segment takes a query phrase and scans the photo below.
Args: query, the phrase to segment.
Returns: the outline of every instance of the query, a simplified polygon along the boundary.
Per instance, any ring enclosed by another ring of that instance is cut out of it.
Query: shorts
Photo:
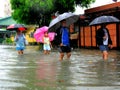
[[[108,45],[99,45],[99,49],[102,51],[108,51],[109,50]]]
[[[71,52],[71,50],[70,46],[60,46],[58,49],[60,53],[67,53]]]
[[[50,45],[43,45],[43,49],[46,50],[51,50]]]
[[[16,47],[16,50],[21,51],[22,51],[26,48],[24,47]]]

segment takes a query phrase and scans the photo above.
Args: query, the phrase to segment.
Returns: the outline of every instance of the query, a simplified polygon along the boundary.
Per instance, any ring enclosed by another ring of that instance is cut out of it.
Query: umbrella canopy
[[[77,21],[79,18],[79,16],[74,14],[70,12],[66,12],[66,13],[61,14],[51,21],[49,25],[49,31],[48,29],[49,32],[54,31],[55,33],[56,29],[58,29],[59,28],[61,24],[60,21],[64,20],[65,18],[66,22],[67,26],[68,26],[73,23]]]
[[[26,30],[26,27],[24,25],[20,24],[12,24],[8,26],[7,29],[8,30],[12,30],[10,31],[14,30],[12,31],[16,30],[15,31],[17,30],[22,31]]]
[[[101,16],[96,18],[88,25],[97,25],[107,23],[112,23],[119,22],[120,20],[113,16]]]
[[[48,31],[48,27],[47,26],[43,26],[43,27],[37,29],[34,34],[34,37],[37,42],[43,42],[42,37],[43,39],[44,33]],[[55,33],[53,32],[49,32],[48,35],[50,39],[50,41],[53,41],[54,39]]]

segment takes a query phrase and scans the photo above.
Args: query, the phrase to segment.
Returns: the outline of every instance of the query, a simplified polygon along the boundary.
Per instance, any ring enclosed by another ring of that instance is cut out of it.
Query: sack
[[[29,44],[27,40],[25,38],[25,45],[28,45]]]
[[[74,39],[78,39],[78,33],[73,33],[75,34],[70,34],[70,38],[71,40]]]

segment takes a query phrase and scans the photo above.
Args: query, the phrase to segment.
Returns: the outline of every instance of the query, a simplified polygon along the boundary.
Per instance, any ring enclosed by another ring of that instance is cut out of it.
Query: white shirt
[[[103,29],[105,34],[106,38],[107,39],[103,40],[103,44],[106,45],[108,45],[108,34],[106,29]]]

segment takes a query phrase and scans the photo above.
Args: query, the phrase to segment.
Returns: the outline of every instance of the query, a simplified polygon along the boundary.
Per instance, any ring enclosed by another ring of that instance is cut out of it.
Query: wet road
[[[15,51],[15,47],[12,46],[8,46],[0,45],[0,90],[120,90],[120,52],[112,50],[109,55],[109,60],[107,61],[103,61],[101,56],[101,52],[98,50],[89,50],[83,49],[72,51],[72,55],[70,60],[64,59],[65,60],[61,62],[60,63],[58,59],[59,53],[56,51],[52,51],[50,55],[45,55],[35,47],[31,46],[26,48],[24,55],[17,55],[17,52]]]

